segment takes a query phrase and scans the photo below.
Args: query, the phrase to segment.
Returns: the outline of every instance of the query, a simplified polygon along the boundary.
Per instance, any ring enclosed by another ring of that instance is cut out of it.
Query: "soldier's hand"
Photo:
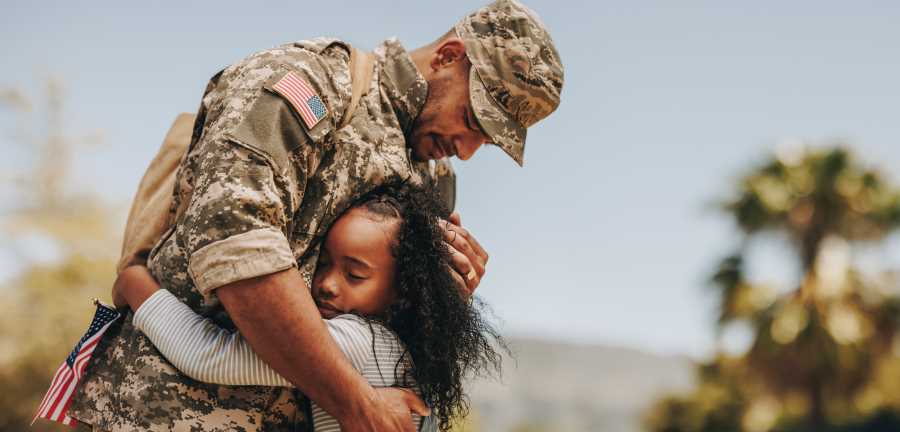
[[[462,293],[466,296],[472,295],[478,286],[485,272],[485,267],[489,257],[487,253],[474,236],[461,225],[461,216],[455,211],[442,224],[444,231],[444,241],[448,244],[451,257],[452,274],[460,287]]]
[[[430,415],[430,410],[422,400],[408,389],[396,388],[376,388],[374,406],[362,415],[354,415],[350,418],[340,422],[341,430],[352,432],[415,432],[416,428],[411,415],[415,413],[423,417]]]

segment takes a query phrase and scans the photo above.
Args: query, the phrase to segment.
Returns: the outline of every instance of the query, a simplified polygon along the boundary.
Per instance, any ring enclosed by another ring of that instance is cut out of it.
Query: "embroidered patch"
[[[310,86],[293,72],[289,72],[271,87],[289,101],[295,110],[302,118],[308,129],[312,129],[319,121],[327,115],[328,111],[323,101]]]

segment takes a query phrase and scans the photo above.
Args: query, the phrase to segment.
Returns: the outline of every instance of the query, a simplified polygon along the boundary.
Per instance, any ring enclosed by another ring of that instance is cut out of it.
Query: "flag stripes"
[[[106,330],[119,318],[120,314],[113,308],[95,300],[96,311],[88,330],[62,364],[57,370],[32,422],[32,425],[39,417],[65,424],[73,427],[77,425],[77,421],[67,415],[74,391],[93,353]]]
[[[306,125],[309,129],[313,128],[327,113],[327,109],[321,99],[313,89],[293,72],[287,72],[272,88],[288,100],[295,110],[301,117]]]

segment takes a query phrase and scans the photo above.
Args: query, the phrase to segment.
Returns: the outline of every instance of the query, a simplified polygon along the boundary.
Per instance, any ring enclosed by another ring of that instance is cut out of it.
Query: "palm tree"
[[[877,172],[860,165],[845,148],[805,151],[792,158],[773,158],[742,178],[735,198],[724,203],[724,209],[734,218],[744,237],[741,249],[723,259],[712,279],[720,294],[719,328],[738,321],[749,323],[754,332],[754,340],[745,358],[748,369],[779,397],[802,395],[806,402],[807,427],[813,431],[823,430],[828,420],[828,408],[849,406],[853,395],[869,382],[879,361],[889,354],[900,319],[900,303],[885,290],[890,278],[865,273],[854,266],[849,258],[854,247],[863,243],[881,241],[900,224],[900,193]],[[766,231],[787,238],[802,276],[794,288],[775,297],[762,286],[752,282],[744,270],[748,244]]]

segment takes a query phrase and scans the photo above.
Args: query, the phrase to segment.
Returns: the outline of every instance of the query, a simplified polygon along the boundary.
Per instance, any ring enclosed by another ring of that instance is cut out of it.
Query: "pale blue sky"
[[[460,179],[459,209],[465,222],[492,254],[480,293],[492,303],[508,332],[627,345],[660,352],[707,353],[712,345],[712,310],[704,280],[719,256],[736,244],[735,233],[728,220],[710,210],[710,203],[724,195],[740,171],[786,140],[849,139],[865,158],[899,179],[900,147],[900,4],[892,1],[613,1],[596,2],[528,1],[543,18],[555,39],[567,72],[561,109],[529,132],[525,169],[519,169],[496,148],[485,149],[474,161],[456,164]],[[60,76],[68,87],[67,130],[76,135],[104,129],[105,146],[78,154],[74,187],[96,188],[110,203],[125,205],[175,114],[195,110],[207,79],[222,67],[258,49],[320,35],[336,35],[369,49],[388,36],[397,36],[410,48],[429,42],[482,2],[460,0],[451,2],[396,1],[266,2],[4,2],[0,28],[0,87],[20,87],[36,95],[45,76]],[[4,172],[28,162],[27,152],[3,136]],[[760,253],[757,268],[783,274],[785,253]],[[0,126],[5,133],[13,123],[11,111],[1,110]]]

